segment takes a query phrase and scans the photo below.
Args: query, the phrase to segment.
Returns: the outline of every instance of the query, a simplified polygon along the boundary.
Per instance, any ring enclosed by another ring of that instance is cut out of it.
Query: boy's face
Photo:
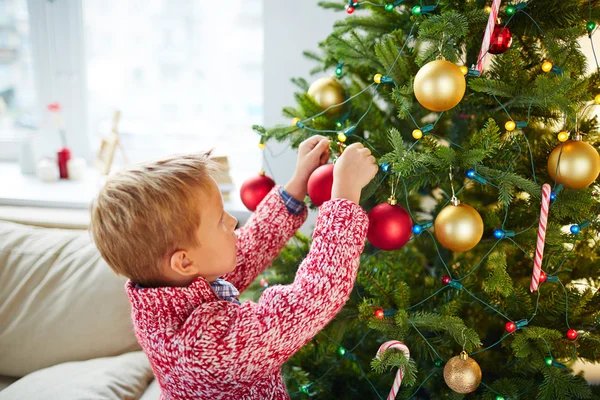
[[[197,270],[198,274],[210,282],[214,281],[221,276],[234,270],[237,262],[236,245],[237,237],[235,231],[237,220],[224,210],[222,197],[216,181],[211,178],[209,190],[200,191],[198,206],[200,210],[201,222],[197,232],[199,246],[189,249],[189,256]]]

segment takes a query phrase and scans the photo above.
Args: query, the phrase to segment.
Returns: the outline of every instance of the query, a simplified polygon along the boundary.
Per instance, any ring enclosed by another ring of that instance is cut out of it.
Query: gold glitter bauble
[[[447,385],[454,391],[460,394],[466,394],[475,391],[478,387],[482,378],[482,372],[477,362],[468,356],[466,352],[462,352],[460,356],[456,356],[450,359],[446,364],[444,368],[444,379]]]
[[[484,228],[483,222],[479,213],[472,207],[466,204],[452,205],[452,204],[445,207],[437,216],[434,223],[434,232],[437,239],[443,247],[456,252],[461,252],[469,250],[478,244],[483,234]]]
[[[587,187],[595,181],[600,173],[600,156],[595,148],[588,143],[578,140],[571,140],[559,145],[553,150],[548,159],[548,171],[552,179],[565,186],[574,189],[581,189]],[[557,175],[557,163],[559,166]]]
[[[337,79],[328,77],[324,77],[317,80],[311,84],[308,90],[308,94],[315,99],[315,100],[324,110],[330,107],[341,103],[345,101],[344,89],[340,82]],[[326,115],[333,116],[339,113],[345,107],[341,106],[330,108]]]
[[[465,93],[466,87],[466,82],[465,77],[459,67],[453,63],[445,60],[435,60],[423,66],[418,72],[414,80],[414,93],[419,103],[424,107],[429,110],[437,112],[445,111],[453,108],[461,101]]]

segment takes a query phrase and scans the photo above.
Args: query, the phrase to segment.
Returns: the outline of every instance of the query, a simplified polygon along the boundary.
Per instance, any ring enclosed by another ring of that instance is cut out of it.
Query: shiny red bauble
[[[379,309],[375,311],[375,317],[379,319],[383,319],[385,317],[385,313],[384,310],[380,309]]]
[[[574,329],[569,329],[566,334],[569,339],[573,340],[577,339],[578,335],[577,331],[573,330]]]
[[[404,208],[399,205],[392,205],[388,203],[383,203],[374,207],[368,214],[369,220],[369,226],[367,236],[372,245],[379,249],[388,251],[398,249],[404,246],[408,241],[412,234],[412,220],[408,212]]]
[[[505,326],[506,331],[510,333],[515,332],[517,328],[515,323],[513,322],[507,322]]]
[[[449,285],[451,281],[451,277],[447,275],[446,275],[442,277],[442,283],[445,285]]]
[[[334,164],[325,164],[316,169],[309,178],[307,186],[307,191],[310,198],[314,205],[320,206],[325,202],[331,199],[333,180],[333,176]]]
[[[539,279],[539,283],[542,283],[546,281],[547,279],[547,274],[542,271],[541,271]]]
[[[511,47],[512,43],[512,35],[509,29],[500,24],[496,24],[493,31],[490,41],[490,46],[488,52],[495,55],[504,53]]]
[[[243,183],[240,189],[240,196],[243,204],[251,211],[255,211],[258,205],[271,190],[275,185],[275,181],[262,173],[257,176],[250,178]]]

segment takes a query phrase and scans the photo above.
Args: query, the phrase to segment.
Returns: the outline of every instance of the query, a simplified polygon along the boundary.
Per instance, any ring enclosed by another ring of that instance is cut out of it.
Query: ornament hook
[[[450,165],[450,169],[449,174],[451,189],[452,193],[451,204],[454,206],[458,206],[460,203],[455,194],[455,192],[453,184],[453,167],[454,166]]]

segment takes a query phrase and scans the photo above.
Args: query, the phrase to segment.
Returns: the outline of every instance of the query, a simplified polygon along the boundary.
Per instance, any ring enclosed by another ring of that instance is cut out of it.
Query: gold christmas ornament
[[[345,101],[344,89],[340,82],[337,79],[328,77],[324,77],[317,80],[311,84],[308,90],[308,94],[315,99],[315,100],[324,110],[330,107],[341,103]],[[338,106],[330,109],[327,113],[328,116],[333,116],[341,112],[344,106]]]
[[[412,133],[413,138],[419,140],[417,139],[421,139],[423,136],[423,132],[419,129],[414,129]]]
[[[553,150],[548,159],[548,171],[552,179],[565,186],[574,189],[581,189],[587,187],[595,181],[600,173],[600,156],[595,148],[588,143],[582,141],[581,135],[575,135],[572,140],[560,144]]]
[[[600,94],[599,94],[597,95],[596,95],[594,100],[596,104],[599,104],[600,106]]]
[[[461,66],[460,69],[462,74],[466,76],[468,73],[469,72],[469,68],[466,66]]]
[[[482,237],[484,229],[483,221],[479,213],[472,207],[466,204],[460,204],[457,200],[453,200],[451,204],[445,207],[437,216],[434,223],[434,232],[437,239],[443,247],[455,252],[463,252],[471,249],[477,245]]]
[[[476,390],[481,382],[482,376],[482,372],[480,367],[476,361],[469,357],[467,353],[464,350],[460,355],[452,358],[447,362],[444,368],[444,379],[447,385],[454,391],[460,394],[467,394]]]
[[[455,64],[445,60],[435,60],[423,66],[419,71],[415,77],[414,84],[414,93],[419,103],[428,110],[439,112],[446,111],[456,106],[463,98],[466,88],[466,80],[460,68]]]

